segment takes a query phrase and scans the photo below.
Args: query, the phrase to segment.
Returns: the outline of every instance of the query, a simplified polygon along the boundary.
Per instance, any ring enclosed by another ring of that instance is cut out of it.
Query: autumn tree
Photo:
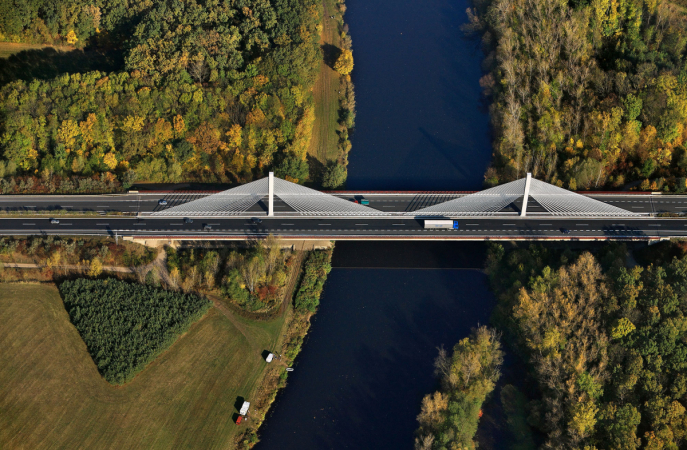
[[[353,69],[354,64],[352,51],[344,48],[341,52],[334,65],[334,69],[341,75],[347,75],[351,73]]]
[[[100,258],[96,257],[91,260],[88,272],[88,276],[93,277],[97,277],[101,275],[103,271],[103,266],[101,261]]]
[[[447,448],[474,449],[476,446],[473,440],[481,414],[482,404],[493,390],[500,376],[500,369],[503,359],[503,354],[497,333],[492,329],[482,326],[473,330],[470,337],[465,338],[454,346],[453,353],[450,358],[442,348],[435,363],[436,371],[440,377],[442,390],[425,396],[422,401],[421,412],[417,419],[420,425],[415,443],[415,450],[430,448]]]

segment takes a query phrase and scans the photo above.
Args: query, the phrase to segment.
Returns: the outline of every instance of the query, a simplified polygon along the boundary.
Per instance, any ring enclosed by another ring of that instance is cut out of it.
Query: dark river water
[[[459,269],[426,270],[418,269],[369,269],[337,268],[332,271],[327,282],[326,291],[307,340],[286,388],[278,399],[261,432],[261,449],[411,449],[422,397],[436,389],[436,381],[432,375],[434,359],[439,346],[451,347],[479,323],[487,323],[493,304],[493,297],[487,288],[486,276],[479,271]]]
[[[432,366],[439,346],[449,348],[469,334],[471,328],[488,322],[494,303],[485,275],[479,269],[484,266],[485,245],[474,243],[416,242],[341,242],[335,249],[332,269],[309,335],[285,389],[279,396],[260,432],[259,450],[308,449],[412,449],[422,397],[437,388]],[[466,19],[466,0],[347,0],[347,18],[354,43],[355,66],[354,75],[358,106],[357,127],[353,136],[347,188],[356,189],[415,190],[480,190],[490,155],[488,116],[481,110],[479,85],[481,53],[476,42],[464,39],[459,27]]]
[[[481,190],[484,174],[491,157],[488,113],[481,103],[479,82],[482,54],[478,41],[465,39],[459,27],[467,20],[465,12],[468,5],[466,0],[347,0],[348,9],[346,18],[353,40],[355,67],[352,75],[356,90],[357,112],[356,128],[353,135],[347,187],[351,189],[414,190]]]

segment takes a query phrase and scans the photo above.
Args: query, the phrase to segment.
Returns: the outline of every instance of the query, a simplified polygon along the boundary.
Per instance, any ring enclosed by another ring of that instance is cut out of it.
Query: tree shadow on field
[[[309,168],[309,181],[303,184],[309,187],[321,187],[323,180],[325,165],[315,157],[311,155],[307,155],[307,160]]]
[[[321,47],[323,55],[323,60],[326,65],[333,69],[336,62],[341,53],[341,49],[329,43],[324,43]]]
[[[0,65],[0,86],[18,80],[29,81],[33,79],[40,79],[45,80],[54,78],[64,73],[84,73],[92,71],[112,72],[122,68],[124,64],[124,56],[122,51],[105,51],[91,49],[81,50],[61,51],[51,47],[21,51],[3,60]]]

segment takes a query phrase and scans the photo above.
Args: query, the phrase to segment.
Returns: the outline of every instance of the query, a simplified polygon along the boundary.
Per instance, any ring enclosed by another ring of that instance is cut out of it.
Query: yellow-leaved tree
[[[353,69],[354,63],[353,59],[352,50],[344,49],[338,58],[334,66],[335,70],[342,75],[347,75],[351,73]]]
[[[106,164],[109,168],[111,170],[115,169],[118,163],[117,160],[116,155],[112,152],[110,152],[105,155],[104,160],[105,166]]]
[[[101,274],[103,270],[103,266],[101,261],[99,258],[95,257],[91,261],[89,269],[88,274],[91,277],[97,277]]]
[[[68,44],[73,45],[78,41],[78,39],[74,30],[70,30],[68,34],[66,35],[66,39]]]

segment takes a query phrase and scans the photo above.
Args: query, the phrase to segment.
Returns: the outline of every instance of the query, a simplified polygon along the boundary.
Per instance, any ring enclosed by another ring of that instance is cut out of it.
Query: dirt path
[[[17,263],[1,263],[5,269],[6,268],[40,269],[46,267],[46,264]],[[103,271],[126,273],[135,273],[135,268],[118,266],[103,266]],[[55,268],[74,270],[87,270],[90,268],[88,266],[76,265],[59,265]]]
[[[156,258],[150,263],[146,265],[138,267],[114,266],[103,266],[102,271],[124,273],[146,273],[156,266],[160,275],[169,286],[171,279],[166,268],[166,252],[161,248]],[[0,265],[5,268],[26,269],[41,269],[48,266],[46,264],[26,263],[0,262]],[[66,264],[56,266],[54,268],[72,270],[85,271],[89,270],[89,265],[84,265]]]

